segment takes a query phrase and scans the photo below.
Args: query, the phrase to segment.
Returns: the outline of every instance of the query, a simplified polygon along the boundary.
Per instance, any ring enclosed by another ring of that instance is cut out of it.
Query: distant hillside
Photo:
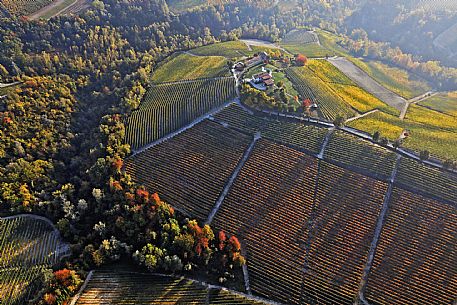
[[[385,1],[374,1],[360,6],[358,10],[350,17],[346,19],[345,23],[349,30],[360,28],[366,31],[371,40],[391,42],[393,46],[399,46],[403,51],[421,56],[427,60],[440,60],[445,64],[451,66],[457,66],[457,59],[454,55],[457,51],[457,44],[453,38],[455,36],[454,25],[457,24],[457,1],[450,0],[446,1],[417,0],[403,1],[401,6],[398,1],[389,0]]]

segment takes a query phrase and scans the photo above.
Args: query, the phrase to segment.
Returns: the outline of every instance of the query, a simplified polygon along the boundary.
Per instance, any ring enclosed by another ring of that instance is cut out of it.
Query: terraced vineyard
[[[212,304],[243,305],[255,305],[266,304],[262,302],[250,299],[242,295],[214,288],[210,288],[194,281],[182,278],[177,278],[123,271],[118,272],[102,271],[96,271],[83,293],[76,302],[76,305],[119,304],[149,304],[154,305],[165,304],[170,305],[179,304],[183,305],[190,304],[199,305]]]
[[[213,116],[217,121],[227,123],[230,127],[239,129],[252,134],[257,132],[261,132],[262,137],[286,144],[293,145],[306,150],[314,154],[319,152],[327,131],[327,129],[301,123],[288,121],[278,121],[273,119],[261,118],[250,114],[239,106],[235,104],[232,104]]]
[[[126,169],[135,181],[146,186],[149,190],[160,193],[162,198],[186,214],[201,219],[206,219],[227,181],[245,152],[251,141],[250,137],[212,122],[205,121],[165,142],[150,148],[126,160]]]
[[[307,238],[300,238],[300,231],[305,226],[312,209],[313,195],[317,170],[317,161],[309,156],[287,147],[264,140],[259,140],[213,221],[214,226],[243,238],[246,246],[251,289],[257,294],[289,304],[298,304],[301,292],[302,275],[305,253],[303,245]]]
[[[335,131],[331,136],[327,146],[326,147],[324,157],[327,160],[343,164],[347,166],[368,172],[384,180],[389,180],[396,161],[396,154],[388,150],[375,145],[367,141],[348,134],[342,131]]]
[[[235,96],[234,78],[228,77],[227,78],[209,79],[203,79],[192,81],[186,81],[175,83],[166,83],[153,86],[148,91],[144,100],[138,109],[132,113],[127,122],[126,141],[133,149],[137,149],[146,145],[166,135],[175,131],[230,99]]]
[[[31,14],[52,2],[54,0],[2,0],[0,1],[9,12],[11,14],[17,16],[23,16]]]
[[[401,189],[394,189],[387,217],[376,252],[372,269],[368,279],[368,284],[365,295],[369,302],[377,304],[432,305],[455,304],[455,300],[457,288],[457,247],[457,211],[455,206],[440,203]]]
[[[304,285],[305,302],[312,304],[318,303],[325,304],[353,304],[356,297],[368,253],[369,246],[372,240],[376,223],[387,188],[387,184],[330,164],[321,162],[320,171],[313,217],[312,221],[313,225],[310,235],[308,253],[305,266]]]
[[[457,175],[450,173],[441,171],[437,169],[419,163],[408,158],[402,158],[400,164],[397,176],[397,180],[403,187],[427,194],[437,198],[446,200],[449,202],[457,203]]]
[[[52,226],[45,221],[27,216],[18,216],[18,217],[7,219],[0,219],[0,294],[1,304],[21,304],[35,293],[40,284],[36,281],[40,276],[43,269],[49,268],[58,262],[62,256],[67,253],[68,249],[61,244],[60,236]]]
[[[290,68],[286,69],[286,73],[295,85],[302,98],[308,98],[316,102],[323,117],[324,118],[330,121],[334,120],[339,115],[343,116],[347,118],[352,117],[356,112],[338,96],[336,95],[328,85],[317,76],[310,73],[310,70],[305,67],[301,67],[299,68]]]

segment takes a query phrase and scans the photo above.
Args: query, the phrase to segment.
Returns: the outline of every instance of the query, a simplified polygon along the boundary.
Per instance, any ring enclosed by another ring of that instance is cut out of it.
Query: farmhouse
[[[241,72],[245,69],[246,65],[242,62],[239,62],[234,65],[234,70],[237,71]]]
[[[272,77],[271,71],[267,72],[268,71],[264,72],[263,72],[253,75],[251,80],[248,82],[255,88],[261,90],[265,90],[269,87],[273,86],[274,84],[274,80]]]
[[[269,58],[269,57],[265,52],[261,52],[257,55],[256,55],[250,59],[247,60],[245,64],[247,68],[260,64],[267,62],[268,62]]]

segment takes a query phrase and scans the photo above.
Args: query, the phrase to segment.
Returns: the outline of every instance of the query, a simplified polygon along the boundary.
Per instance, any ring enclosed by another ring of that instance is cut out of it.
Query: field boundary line
[[[429,99],[439,93],[434,91],[433,91],[429,91],[427,92],[422,94],[409,100],[407,100],[407,102],[404,106],[400,114],[399,118],[402,120],[405,118],[410,105],[412,104],[416,104],[420,102]]]
[[[373,113],[375,113],[379,111],[379,109],[374,109],[372,110],[371,110],[362,114],[359,114],[353,117],[346,120],[345,123],[349,123],[350,122],[361,118],[369,115]]]
[[[332,134],[334,133],[335,129],[336,128],[330,128],[327,133],[322,144],[319,154],[317,156],[318,159],[323,159],[326,147],[329,141]]]
[[[385,221],[386,216],[389,206],[390,201],[396,178],[397,173],[402,156],[398,154],[397,155],[396,163],[391,175],[387,191],[382,204],[381,211],[379,215],[375,230],[373,237],[365,266],[360,283],[359,288],[358,297],[362,304],[366,305],[370,305],[364,296],[366,288],[368,281],[369,274],[370,274],[379,240]]]
[[[249,146],[244,153],[242,158],[239,162],[228,181],[218,199],[213,209],[209,215],[205,223],[209,225],[212,221],[219,209],[237,177],[238,177],[239,173],[250,156],[253,149],[258,140],[261,139],[260,133],[256,133],[252,141]]]
[[[86,288],[90,281],[93,275],[94,271],[95,270],[91,270],[88,274],[83,284],[80,288],[77,293],[72,299],[69,305],[75,305]]]

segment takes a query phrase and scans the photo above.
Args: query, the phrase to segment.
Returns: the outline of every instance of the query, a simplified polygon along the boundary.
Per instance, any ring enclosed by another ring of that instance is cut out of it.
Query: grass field
[[[456,92],[442,93],[431,97],[419,103],[419,105],[426,107],[430,109],[450,115],[457,116],[457,90]]]
[[[445,118],[444,115],[434,111],[427,111],[418,108],[421,107],[412,105],[404,121],[397,117],[380,112],[374,113],[349,123],[349,126],[372,134],[376,131],[380,131],[382,137],[386,137],[391,140],[397,139],[405,128],[410,131],[410,136],[404,141],[403,146],[416,152],[427,150],[434,156],[440,159],[449,159],[457,160],[457,136],[456,138],[457,126],[456,119],[449,116]]]
[[[282,46],[288,51],[293,54],[303,54],[308,57],[311,58],[323,57],[328,56],[333,56],[334,54],[333,52],[325,48],[320,45],[313,43],[309,43],[311,44],[283,44]]]
[[[413,98],[431,90],[430,85],[425,81],[414,77],[404,70],[399,68],[389,66],[380,62],[374,61],[364,61],[357,58],[347,57],[351,61],[379,83],[393,92],[407,99]]]
[[[152,77],[152,81],[157,83],[202,78],[208,78],[220,76],[225,76],[229,75],[229,71],[227,67],[227,58],[220,56],[194,56],[186,54],[180,54],[169,59],[154,72]]]
[[[305,55],[310,58],[312,58],[338,55],[339,56],[347,56],[348,54],[346,50],[341,47],[337,44],[338,36],[322,30],[317,30],[316,33],[320,43],[310,42],[312,43],[306,42],[312,39],[304,38],[305,42],[302,42],[298,39],[288,39],[288,35],[292,35],[290,33],[286,36],[281,44],[286,50],[293,54],[297,54],[300,53]]]
[[[197,48],[190,51],[192,53],[197,55],[208,56],[221,56],[229,58],[236,58],[246,54],[250,51],[244,42],[238,41],[229,41],[227,42],[217,43]]]

